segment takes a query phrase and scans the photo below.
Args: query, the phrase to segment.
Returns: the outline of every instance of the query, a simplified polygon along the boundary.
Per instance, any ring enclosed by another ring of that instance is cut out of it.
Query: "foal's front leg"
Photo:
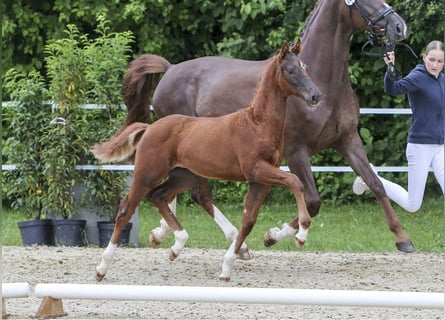
[[[226,253],[223,260],[222,271],[219,277],[220,281],[224,281],[226,282],[230,281],[230,275],[234,262],[242,247],[245,240],[251,231],[256,222],[259,210],[265,199],[270,188],[270,186],[252,182],[249,184],[249,188],[245,199],[245,203],[241,226],[237,237],[235,241],[234,240]]]
[[[285,238],[296,234],[295,239],[297,247],[303,246],[306,240],[309,227],[311,223],[311,218],[308,212],[303,192],[304,188],[302,183],[298,177],[294,174],[285,172],[278,168],[268,163],[264,163],[260,166],[257,166],[257,180],[269,184],[282,185],[287,187],[294,195],[296,200],[298,211],[298,218],[294,219],[291,223],[284,223],[281,229],[277,228],[272,228],[265,233],[264,240],[264,245],[269,246]]]

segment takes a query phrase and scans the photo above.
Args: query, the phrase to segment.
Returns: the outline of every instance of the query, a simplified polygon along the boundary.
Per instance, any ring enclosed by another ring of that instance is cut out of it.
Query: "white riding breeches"
[[[429,168],[431,167],[435,176],[444,194],[444,145],[422,144],[418,144],[408,143],[406,149],[406,156],[408,163],[408,191],[399,185],[380,177],[379,177],[383,184],[388,197],[407,211],[411,212],[415,212],[420,209],[424,194]]]

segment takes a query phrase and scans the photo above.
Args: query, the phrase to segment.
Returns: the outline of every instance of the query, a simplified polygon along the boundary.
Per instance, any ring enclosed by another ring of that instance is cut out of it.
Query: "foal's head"
[[[300,39],[297,43],[289,47],[288,43],[284,43],[276,57],[280,66],[279,74],[278,76],[281,89],[290,95],[295,95],[300,97],[305,100],[310,107],[313,107],[319,104],[321,97],[321,93],[308,74],[306,66],[298,55],[302,49]]]

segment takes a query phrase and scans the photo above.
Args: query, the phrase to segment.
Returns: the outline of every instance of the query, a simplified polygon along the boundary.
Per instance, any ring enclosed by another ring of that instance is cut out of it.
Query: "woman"
[[[406,155],[408,162],[408,191],[396,184],[380,177],[388,197],[409,212],[415,212],[420,209],[422,202],[429,169],[432,168],[436,179],[444,193],[444,115],[445,111],[444,100],[444,44],[439,41],[432,41],[427,46],[423,58],[424,64],[418,65],[404,78],[397,80],[392,77],[395,60],[394,52],[389,52],[384,58],[387,68],[384,80],[385,93],[393,96],[402,94],[406,94],[412,111],[411,125],[408,134],[408,141],[406,149]],[[353,189],[354,193],[361,194],[368,188],[360,176],[354,180]]]

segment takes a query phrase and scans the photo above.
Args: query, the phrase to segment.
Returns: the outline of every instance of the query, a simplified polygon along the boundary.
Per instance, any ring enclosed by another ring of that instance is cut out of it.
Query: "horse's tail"
[[[161,77],[161,74],[166,72],[171,66],[170,62],[161,56],[150,54],[144,54],[131,62],[123,81],[122,92],[123,100],[127,108],[127,117],[120,130],[124,130],[126,127],[135,122],[141,122],[150,123],[150,110],[149,99],[152,95]]]
[[[91,151],[97,159],[101,162],[120,162],[126,160],[132,156],[142,136],[149,124],[145,123],[135,122],[123,129],[119,132],[113,136],[107,141],[102,144],[97,144],[91,147]]]

